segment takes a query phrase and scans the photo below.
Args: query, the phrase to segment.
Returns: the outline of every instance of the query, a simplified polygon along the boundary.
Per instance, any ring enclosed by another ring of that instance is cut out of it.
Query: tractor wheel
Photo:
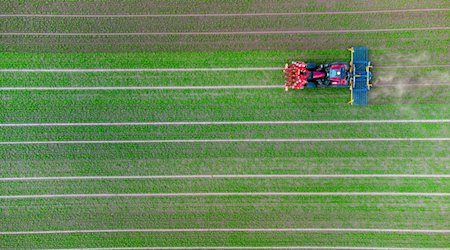
[[[315,63],[307,63],[306,68],[306,69],[311,71],[312,70],[318,69],[317,68],[317,64]]]

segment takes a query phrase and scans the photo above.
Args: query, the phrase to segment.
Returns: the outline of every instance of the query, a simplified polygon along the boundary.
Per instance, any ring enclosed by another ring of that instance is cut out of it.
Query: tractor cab
[[[331,85],[340,86],[348,86],[349,81],[349,67],[347,63],[334,63],[329,66],[328,77],[331,84]]]

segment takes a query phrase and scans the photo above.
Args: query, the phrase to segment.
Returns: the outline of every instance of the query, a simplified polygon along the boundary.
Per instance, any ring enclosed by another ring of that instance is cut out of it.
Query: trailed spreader
[[[293,62],[290,64],[286,64],[284,69],[285,81],[285,90],[296,89],[323,87],[349,87],[350,91],[350,104],[359,105],[368,105],[368,92],[371,86],[370,82],[372,75],[370,71],[372,67],[368,58],[368,47],[353,47],[348,49],[351,53],[351,59],[349,63],[343,62],[338,62],[327,64],[322,64],[299,62]]]

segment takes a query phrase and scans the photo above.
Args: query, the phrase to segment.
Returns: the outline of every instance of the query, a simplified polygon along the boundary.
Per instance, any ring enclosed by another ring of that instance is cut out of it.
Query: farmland
[[[185,1],[60,1],[52,0],[10,1],[0,2],[0,249],[33,248],[66,249],[76,248],[219,249],[285,249],[450,248],[450,104],[449,2],[445,1],[289,1]],[[369,46],[375,83],[367,107],[348,106],[349,89],[326,88],[284,92],[282,70],[285,63],[295,60],[323,62],[350,61],[349,46]]]

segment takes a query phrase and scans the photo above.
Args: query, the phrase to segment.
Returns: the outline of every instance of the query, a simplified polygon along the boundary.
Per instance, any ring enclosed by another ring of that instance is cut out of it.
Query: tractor
[[[368,105],[368,92],[372,85],[370,82],[372,78],[371,68],[372,67],[368,58],[368,47],[352,47],[348,49],[351,53],[351,59],[349,63],[343,62],[337,62],[326,64],[307,63],[298,61],[286,64],[283,71],[285,76],[285,90],[294,89],[312,88],[321,87],[348,87],[350,90],[350,99],[349,103],[353,105]]]

